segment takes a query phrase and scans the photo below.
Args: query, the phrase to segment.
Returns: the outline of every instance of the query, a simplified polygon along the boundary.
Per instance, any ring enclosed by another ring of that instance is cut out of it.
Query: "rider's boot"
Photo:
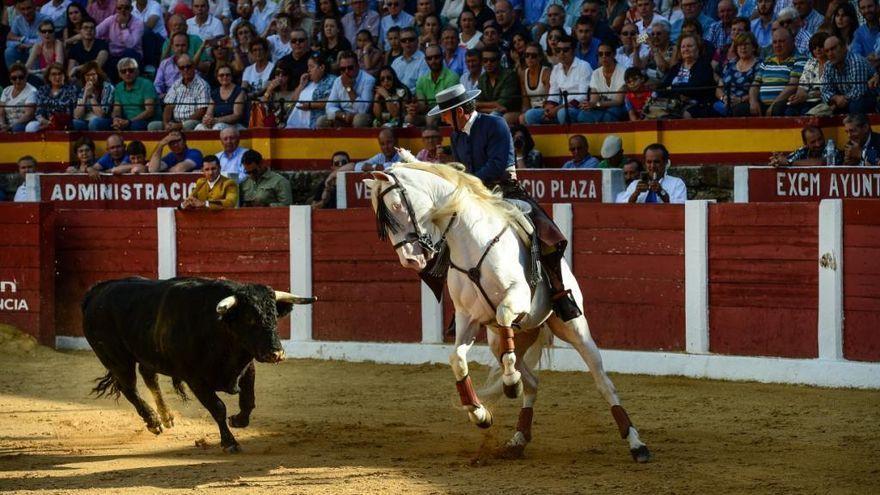
[[[552,251],[542,253],[541,259],[546,272],[551,290],[551,298],[553,310],[558,317],[564,321],[569,321],[582,315],[582,311],[578,306],[574,299],[570,289],[565,289],[562,280],[561,262],[565,246],[562,242],[552,247]]]

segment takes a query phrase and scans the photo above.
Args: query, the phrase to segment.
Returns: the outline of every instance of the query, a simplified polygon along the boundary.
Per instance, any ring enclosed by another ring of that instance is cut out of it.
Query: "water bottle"
[[[833,139],[828,139],[826,144],[825,151],[825,160],[827,166],[833,166],[837,165],[836,160],[836,147]]]

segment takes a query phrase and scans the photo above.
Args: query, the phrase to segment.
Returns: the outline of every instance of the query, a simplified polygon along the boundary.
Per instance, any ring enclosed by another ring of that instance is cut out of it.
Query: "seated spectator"
[[[384,59],[382,51],[375,46],[374,40],[371,33],[365,29],[358,32],[356,39],[356,52],[359,64],[364,71],[375,77],[382,66]]]
[[[483,35],[478,48],[482,51],[489,49],[498,51],[500,63],[500,67],[506,68],[510,66],[510,62],[507,52],[502,45],[502,40],[500,36],[500,28],[494,20],[493,20],[486,23],[483,27]]]
[[[645,65],[643,69],[650,83],[658,83],[664,79],[668,70],[672,67],[677,44],[671,42],[669,31],[670,30],[669,23],[664,20],[658,20],[650,27],[649,40],[649,44],[650,48]]]
[[[94,169],[99,172],[105,172],[117,174],[127,172],[130,168],[129,164],[130,160],[124,140],[119,134],[112,134],[107,138],[106,145],[107,152],[95,163]]]
[[[267,30],[269,20],[262,15],[255,12],[253,0],[237,0],[236,7],[237,18],[230,24],[230,31],[234,32],[239,25],[246,22],[252,25],[254,29],[254,37],[262,37]]]
[[[644,169],[640,160],[636,158],[628,158],[623,163],[622,167],[624,182],[624,189],[615,197],[615,203],[628,203],[631,195],[626,192],[631,183],[638,180]]]
[[[458,28],[458,20],[465,4],[465,0],[446,0],[443,4],[440,14],[442,24]]]
[[[144,32],[142,40],[142,44],[144,57],[143,62],[145,66],[157,66],[161,58],[161,48],[164,41],[168,36],[165,24],[165,17],[163,7],[155,0],[136,0],[133,4],[132,16],[141,21],[144,25]]]
[[[179,14],[173,14],[168,19],[168,38],[164,41],[161,49],[160,60],[167,58],[171,53],[171,45],[174,35],[179,33],[187,35],[188,42],[187,45],[187,54],[197,62],[201,62],[201,56],[205,47],[202,39],[198,35],[188,33],[188,26],[185,18]]]
[[[416,154],[416,159],[423,162],[438,163],[440,162],[437,151],[442,142],[442,136],[437,128],[433,126],[425,127],[421,134],[423,144],[423,148]]]
[[[459,44],[459,35],[457,30],[451,26],[446,26],[441,33],[441,45],[443,53],[443,65],[457,75],[457,79],[466,72],[465,57],[467,50]]]
[[[64,65],[64,49],[62,41],[56,38],[54,27],[52,21],[47,19],[41,22],[39,28],[40,40],[32,45],[26,65],[31,74],[42,76],[45,69],[52,64],[59,64]]]
[[[162,122],[153,122],[148,126],[148,130],[193,130],[201,121],[207,111],[207,107],[210,101],[210,89],[206,82],[197,74],[192,60],[186,53],[177,57],[177,66],[181,73],[181,78],[175,82],[164,98],[165,104],[162,117]]]
[[[529,42],[526,47],[524,54],[525,66],[520,78],[520,92],[523,98],[522,107],[522,113],[518,120],[520,124],[525,124],[525,116],[528,111],[533,109],[542,111],[548,95],[550,87],[551,68],[546,66],[546,60],[540,45],[535,42]]]
[[[26,174],[37,173],[37,161],[33,156],[27,155],[18,159],[17,164],[18,173],[21,182],[16,191],[13,200],[15,202],[24,202],[28,201],[26,185]]]
[[[670,19],[671,25],[671,39],[676,42],[682,33],[684,21],[693,21],[699,23],[703,33],[708,33],[715,20],[711,17],[703,12],[704,6],[704,2],[700,0],[682,0],[680,3],[682,17],[675,18],[674,14]],[[712,10],[712,16],[716,15],[717,9],[713,9],[709,6],[707,7]],[[717,2],[712,3],[717,5]]]
[[[595,24],[593,20],[586,16],[581,16],[578,20],[574,30],[577,42],[574,47],[575,56],[579,59],[588,63],[594,71],[598,66],[598,51],[600,40],[593,36]]]
[[[338,4],[337,0],[318,0],[315,4],[317,8],[313,15],[314,21],[310,36],[312,40],[311,44],[318,45],[322,36],[323,24],[323,20],[329,17],[341,20],[343,14]]]
[[[781,116],[786,112],[788,98],[794,94],[805,64],[806,60],[794,52],[794,45],[791,32],[787,29],[776,29],[772,35],[772,43],[773,55],[762,62],[755,77],[754,84],[750,91],[750,111],[752,115]]]
[[[826,39],[824,46],[828,59],[828,63],[825,68],[821,89],[822,99],[835,113],[873,113],[876,109],[876,96],[868,87],[866,81],[874,77],[876,72],[864,58],[849,51],[842,39],[832,35]]]
[[[96,167],[95,154],[95,145],[93,140],[86,136],[82,136],[75,141],[72,146],[73,154],[71,158],[71,165],[66,169],[66,173],[87,173],[96,175],[101,166]]]
[[[401,27],[394,26],[389,29],[385,35],[385,40],[388,47],[385,51],[384,56],[385,64],[390,66],[396,59],[402,55],[402,47],[400,41]]]
[[[732,24],[737,15],[737,9],[732,0],[720,0],[717,4],[717,8],[718,20],[713,23],[704,33],[705,39],[715,47],[722,49],[727,46],[732,42],[731,32]]]
[[[824,44],[830,34],[820,31],[811,37],[809,46],[812,57],[806,62],[795,93],[787,100],[786,116],[797,116],[811,114],[820,111],[827,110],[827,115],[831,114],[830,108],[823,104],[821,96],[821,85],[827,60]]]
[[[192,8],[195,15],[186,21],[187,27],[187,34],[197,35],[208,47],[215,45],[216,40],[225,36],[225,29],[221,21],[210,12],[208,0],[192,0]]]
[[[416,102],[407,104],[406,120],[409,124],[420,126],[425,124],[426,120],[429,124],[436,125],[439,121],[439,117],[429,118],[424,117],[428,110],[436,106],[436,94],[459,83],[459,77],[444,65],[442,51],[438,45],[431,45],[425,49],[425,60],[429,71],[420,77],[416,84]]]
[[[845,131],[849,139],[844,148],[844,157],[843,164],[847,165],[878,166],[880,163],[880,133],[874,133],[865,114],[850,114],[845,117],[843,121]]]
[[[148,165],[148,171],[153,173],[158,172],[169,172],[174,173],[187,172],[201,168],[203,161],[203,157],[200,151],[187,146],[185,135],[180,130],[174,130],[170,132],[158,143],[151,156]],[[169,151],[166,155],[162,156],[165,146],[169,146]]]
[[[290,181],[283,176],[269,169],[268,165],[263,162],[262,154],[254,150],[248,150],[243,156],[242,161],[247,177],[240,185],[240,194],[242,205],[247,207],[254,206],[288,206],[292,204],[292,197]]]
[[[589,145],[587,139],[582,135],[574,135],[569,138],[569,150],[573,158],[565,162],[562,168],[567,169],[575,169],[596,168],[600,161],[589,153]]]
[[[94,20],[103,20],[115,14],[116,10],[116,2],[113,0],[92,0],[87,3],[87,12]]]
[[[867,59],[871,62],[872,60],[876,61],[877,57],[874,50],[880,31],[880,22],[878,22],[878,4],[877,0],[860,0],[858,3],[859,11],[865,22],[857,28],[854,34],[854,39],[851,48],[854,53]]]
[[[569,30],[558,27],[551,29],[547,34],[547,42],[546,55],[551,66],[554,66],[561,62],[560,53],[557,46],[559,41],[566,37],[570,37]]]
[[[301,29],[295,29],[291,33],[290,45],[291,49],[290,53],[279,59],[276,65],[289,67],[292,84],[297,85],[301,81],[302,75],[307,73],[308,69],[308,60],[311,56],[310,47],[308,43],[308,37],[305,31]]]
[[[392,67],[397,74],[398,78],[408,87],[411,92],[415,92],[415,88],[417,79],[429,71],[428,67],[424,59],[424,55],[419,49],[417,41],[418,37],[414,28],[410,27],[401,30],[401,35],[400,39],[402,48],[402,55],[393,61]]]
[[[376,79],[359,69],[356,56],[351,52],[345,52],[340,55],[340,75],[333,83],[326,107],[326,115],[318,118],[316,126],[320,128],[337,127],[368,127],[373,119],[369,114],[371,98]]]
[[[714,105],[714,109],[719,115],[726,116],[745,117],[750,115],[749,92],[760,64],[757,58],[758,45],[755,37],[750,33],[742,33],[736,37],[733,44],[737,59],[726,64],[723,68],[716,92],[717,101]]]
[[[291,53],[293,44],[291,36],[292,32],[291,20],[289,15],[285,13],[280,13],[271,21],[269,31],[275,33],[265,37],[270,47],[270,60],[277,65],[280,60]]]
[[[429,0],[416,0],[416,11],[414,14],[415,27],[417,27],[419,31],[421,31],[428,16],[435,14],[435,5],[433,1]]]
[[[478,89],[480,75],[482,74],[482,69],[481,52],[477,49],[470,49],[466,52],[465,61],[466,71],[459,77],[459,83],[463,85],[467,91]]]
[[[62,39],[66,47],[73,45],[80,40],[80,33],[83,21],[87,20],[91,20],[94,26],[94,20],[86,11],[85,7],[78,3],[74,2],[69,2],[66,8],[65,20],[61,29]]]
[[[458,26],[460,30],[460,43],[465,49],[470,50],[477,49],[481,43],[482,33],[476,26],[482,26],[482,22],[478,23],[474,13],[468,9],[464,9],[460,15],[458,21]],[[469,0],[479,3],[481,0]]]
[[[248,150],[240,146],[240,137],[239,130],[234,127],[227,127],[220,131],[220,138],[222,150],[215,155],[218,159],[221,167],[220,173],[226,177],[235,178],[239,183],[245,180],[246,176],[242,162],[243,155]]]
[[[541,30],[545,30],[540,36],[539,42],[543,49],[547,50],[550,33],[554,28],[562,29],[568,35],[572,34],[570,27],[566,25],[566,13],[564,8],[560,3],[548,2],[546,9],[546,16],[547,22],[545,26],[541,26]],[[638,29],[633,26],[636,30]],[[558,33],[557,38],[558,41]]]
[[[413,96],[407,87],[399,80],[395,71],[390,67],[385,67],[380,70],[378,81],[374,88],[372,111],[374,118],[374,126],[378,127],[387,126],[393,127],[402,125],[409,115],[405,108],[413,101]]]
[[[380,171],[401,160],[400,156],[397,152],[397,140],[395,134],[392,128],[383,128],[379,133],[378,140],[381,151],[370,158],[356,163],[353,169],[358,172]]]
[[[602,42],[598,46],[599,66],[591,75],[589,99],[582,102],[580,107],[582,111],[578,117],[578,122],[596,123],[601,122],[614,122],[624,120],[627,115],[624,103],[625,79],[625,69],[615,60],[615,50],[610,43]]]
[[[514,147],[516,168],[525,168],[534,169],[543,168],[543,158],[541,153],[535,147],[534,140],[526,127],[520,124],[511,125],[511,133],[513,140]]]
[[[202,171],[204,176],[199,178],[187,199],[182,202],[181,208],[187,210],[204,208],[218,210],[238,207],[239,189],[235,180],[224,177],[220,173],[220,163],[215,155],[207,155],[204,160]]]
[[[232,36],[232,47],[233,51],[232,55],[233,61],[232,65],[234,70],[237,75],[243,74],[245,68],[251,64],[249,57],[250,47],[252,43],[257,37],[255,29],[250,22],[243,22],[238,24],[231,30]]]
[[[27,123],[34,119],[37,94],[36,88],[27,82],[27,71],[23,63],[17,62],[10,67],[9,74],[11,85],[3,89],[0,99],[0,132],[24,132]]]
[[[25,130],[29,132],[36,132],[48,130],[66,130],[70,128],[72,114],[77,99],[78,91],[77,87],[68,81],[66,72],[60,64],[53,64],[46,69],[45,76],[45,85],[37,89],[35,119],[28,123]]]
[[[511,125],[516,123],[521,112],[521,100],[518,96],[520,84],[517,75],[513,70],[501,68],[501,55],[499,51],[491,48],[482,50],[482,60],[484,71],[480,78],[478,88],[481,92],[477,99],[477,110],[484,113],[489,113],[502,117]]]
[[[427,46],[439,44],[441,31],[440,17],[434,14],[430,14],[425,17],[425,21],[419,30],[419,38],[418,40],[419,48],[424,51]]]
[[[171,44],[171,53],[161,61],[157,69],[153,83],[157,94],[161,99],[167,94],[171,87],[181,76],[181,72],[177,66],[177,59],[179,56],[187,53],[188,45],[187,47],[188,40],[187,35],[183,33],[177,33],[172,35]]]
[[[713,66],[717,71],[719,67],[723,67],[728,63],[738,60],[739,56],[736,52],[735,39],[739,36],[750,32],[750,24],[748,19],[741,17],[737,17],[732,22],[729,35],[730,42],[725,45],[716,47],[713,53],[709,53]],[[757,57],[759,53],[759,48],[756,48],[755,55]],[[758,47],[757,39],[755,39],[755,46]],[[704,43],[710,43],[704,39]]]
[[[665,22],[667,26],[667,33],[670,29],[669,20],[662,16],[656,13],[654,0],[637,0],[635,7],[638,14],[638,22],[635,23],[638,28],[641,35],[653,31],[654,23],[660,21]]]
[[[335,209],[337,205],[336,200],[336,189],[337,173],[340,172],[350,170],[348,166],[350,162],[350,158],[347,152],[343,151],[336,151],[331,158],[331,169],[329,174],[325,179],[320,187],[316,191],[311,205],[313,209]]]
[[[402,10],[404,0],[385,0],[384,4],[386,8],[386,14],[380,20],[380,27],[379,38],[382,42],[382,49],[389,52],[390,47],[387,35],[392,28],[398,28],[398,39],[399,37],[399,29],[405,27],[413,25],[414,19],[409,13]]]
[[[67,68],[69,77],[75,77],[79,72],[84,64],[91,61],[95,61],[103,69],[107,68],[107,63],[109,59],[109,45],[106,41],[95,38],[95,21],[88,19],[82,21],[80,30],[78,36],[78,41],[69,48],[69,56],[67,62]]]
[[[242,89],[250,96],[257,97],[262,95],[273,73],[274,65],[269,58],[270,54],[270,48],[268,42],[263,38],[257,38],[250,44],[250,58],[253,63],[245,68],[242,77]]]
[[[323,34],[319,46],[320,50],[324,55],[331,72],[337,72],[339,68],[341,54],[352,50],[351,45],[342,32],[342,26],[340,20],[333,18],[325,18],[323,24]]]
[[[571,37],[566,37],[558,41],[557,49],[561,61],[553,67],[550,78],[550,85],[549,94],[542,110],[532,108],[526,112],[525,121],[530,125],[545,123],[556,123],[577,122],[580,112],[579,102],[585,99],[588,91],[592,71],[587,63],[574,57]]]
[[[95,61],[86,63],[80,72],[82,88],[76,102],[76,106],[73,111],[73,127],[77,130],[103,131],[110,129],[112,123],[111,119],[114,91],[113,85],[108,81],[103,71]]]
[[[615,45],[621,43],[617,34],[620,28],[612,29],[609,24],[605,1],[601,0],[583,0],[580,9],[580,16],[590,18],[594,24],[593,36],[601,41],[609,42]]]
[[[776,0],[756,0],[756,16],[751,21],[750,31],[754,34],[758,42],[759,48],[759,53],[770,47],[772,40],[771,38],[774,19],[776,15],[775,10]]]
[[[312,129],[317,128],[319,120],[325,116],[326,101],[330,94],[337,78],[327,72],[326,60],[317,53],[308,59],[308,72],[302,75],[294,92],[293,100],[298,102],[290,112],[285,127],[290,128],[307,128]]]
[[[648,176],[630,183],[626,190],[627,203],[684,203],[687,199],[687,190],[684,181],[677,177],[669,176],[666,172],[670,162],[668,150],[661,144],[651,144],[646,147],[643,154]]]
[[[16,16],[8,18],[9,31],[6,37],[5,62],[8,69],[16,62],[23,63],[27,61],[32,46],[40,41],[39,27],[45,17],[36,11],[32,0],[16,0],[15,5]]]
[[[600,152],[602,159],[598,164],[597,168],[619,168],[625,160],[625,156],[623,152],[622,143],[622,139],[616,135],[608,135],[603,142]]]
[[[466,5],[463,9],[462,14],[465,12],[469,12],[475,19],[475,26],[484,26],[488,21],[495,22],[495,17],[494,13],[484,0],[466,0]],[[459,24],[463,30],[461,16],[459,19]]]
[[[647,84],[647,79],[640,69],[635,67],[631,67],[625,71],[624,76],[626,84],[625,105],[630,121],[644,120],[644,108],[652,93]]]
[[[633,24],[625,24],[620,33],[621,45],[617,48],[616,59],[618,63],[626,69],[633,67],[641,67],[646,64],[650,51],[648,44],[638,42],[638,28]]]
[[[211,51],[210,58],[204,61],[199,64],[199,73],[208,83],[211,88],[215,88],[221,84],[217,79],[216,74],[217,70],[221,67],[229,67],[232,71],[234,82],[240,79],[240,73],[236,70],[232,54],[234,50],[231,45],[231,38],[223,38],[217,42]]]
[[[131,130],[143,131],[148,129],[148,124],[153,120],[156,102],[158,98],[153,84],[145,78],[139,77],[138,64],[134,58],[124,58],[118,62],[117,67],[121,82],[116,85],[114,93],[114,102],[111,127],[116,131]]]
[[[110,54],[109,64],[114,65],[123,58],[133,58],[138,61],[142,60],[143,53],[142,44],[142,39],[144,31],[144,26],[142,22],[132,16],[132,0],[116,0],[116,14],[110,16],[101,21],[96,28],[96,37],[108,41]]]
[[[357,34],[361,30],[368,30],[374,39],[379,36],[380,22],[380,17],[378,13],[368,7],[367,0],[351,0],[350,5],[350,11],[342,17],[341,21],[344,31],[344,35],[350,45],[355,46]]]
[[[683,117],[688,118],[695,118],[708,117],[716,115],[713,108],[715,80],[711,66],[706,60],[700,57],[700,40],[692,35],[682,35],[678,42],[678,47],[681,57],[681,61],[668,71],[665,78],[658,86],[658,95],[670,98],[679,98],[683,105]]]
[[[829,17],[833,19],[830,28],[830,33],[839,39],[847,49],[854,43],[855,32],[859,26],[859,21],[855,6],[848,2],[839,2],[838,6],[831,7],[833,10],[833,16]]]
[[[129,143],[126,150],[128,157],[128,164],[116,167],[111,171],[115,174],[129,173],[136,174],[147,172],[146,148],[142,141],[134,140]]]
[[[282,127],[287,120],[290,112],[296,103],[295,96],[299,80],[293,80],[290,66],[285,64],[277,64],[274,68],[270,79],[260,100],[265,106],[269,114],[274,116],[275,126]]]
[[[700,58],[715,67],[721,62],[721,55],[718,56],[718,61],[714,60],[716,50],[716,46],[712,43],[704,38],[699,22],[691,20],[683,22],[681,36],[687,35],[691,35],[700,41]],[[676,45],[670,65],[674,65],[680,62],[681,56]]]
[[[769,165],[778,167],[785,166],[806,166],[839,165],[843,163],[843,156],[841,152],[835,148],[835,153],[833,159],[833,163],[827,163],[826,148],[826,139],[821,129],[813,125],[808,125],[802,129],[801,133],[803,145],[802,147],[789,154],[781,153],[773,153],[770,158]]]
[[[211,90],[211,101],[201,122],[196,126],[194,130],[222,130],[228,127],[243,127],[243,119],[246,112],[246,99],[241,87],[234,83],[232,67],[222,66],[216,69],[216,77],[219,82],[219,86]]]

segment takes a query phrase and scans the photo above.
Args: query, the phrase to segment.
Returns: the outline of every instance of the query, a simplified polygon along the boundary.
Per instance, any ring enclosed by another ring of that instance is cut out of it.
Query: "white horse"
[[[401,151],[406,163],[395,164],[386,172],[373,172],[373,179],[363,179],[372,194],[372,206],[377,215],[379,236],[390,238],[402,266],[421,272],[439,252],[451,260],[447,283],[455,310],[455,348],[449,359],[463,406],[472,422],[484,429],[492,425],[492,414],[479,400],[469,377],[467,355],[481,326],[486,325],[489,346],[501,363],[504,392],[509,398],[522,394],[523,401],[515,433],[506,446],[510,454],[519,455],[531,439],[531,426],[538,382],[534,369],[547,339],[538,339],[542,325],[546,324],[555,336],[571,344],[585,361],[601,394],[609,404],[622,436],[628,443],[631,454],[637,462],[648,462],[650,454],[622,406],[613,384],[604,370],[599,350],[592,338],[584,315],[565,323],[552,312],[549,289],[543,281],[532,288],[527,280],[525,267],[528,261],[531,226],[518,208],[487,189],[478,179],[451,166],[416,162],[408,152]],[[582,308],[582,294],[567,264],[563,263],[564,286],[570,288],[575,299]]]

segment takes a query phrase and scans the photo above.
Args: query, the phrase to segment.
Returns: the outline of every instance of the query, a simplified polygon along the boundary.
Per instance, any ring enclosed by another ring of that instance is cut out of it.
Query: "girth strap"
[[[493,246],[498,243],[500,239],[510,226],[506,224],[503,229],[491,240],[485,249],[478,262],[473,268],[466,270],[461,268],[454,263],[450,261],[450,266],[454,269],[466,275],[476,286],[480,291],[482,295],[493,311],[497,311],[497,307],[493,303],[486,292],[481,283],[481,266]]]

